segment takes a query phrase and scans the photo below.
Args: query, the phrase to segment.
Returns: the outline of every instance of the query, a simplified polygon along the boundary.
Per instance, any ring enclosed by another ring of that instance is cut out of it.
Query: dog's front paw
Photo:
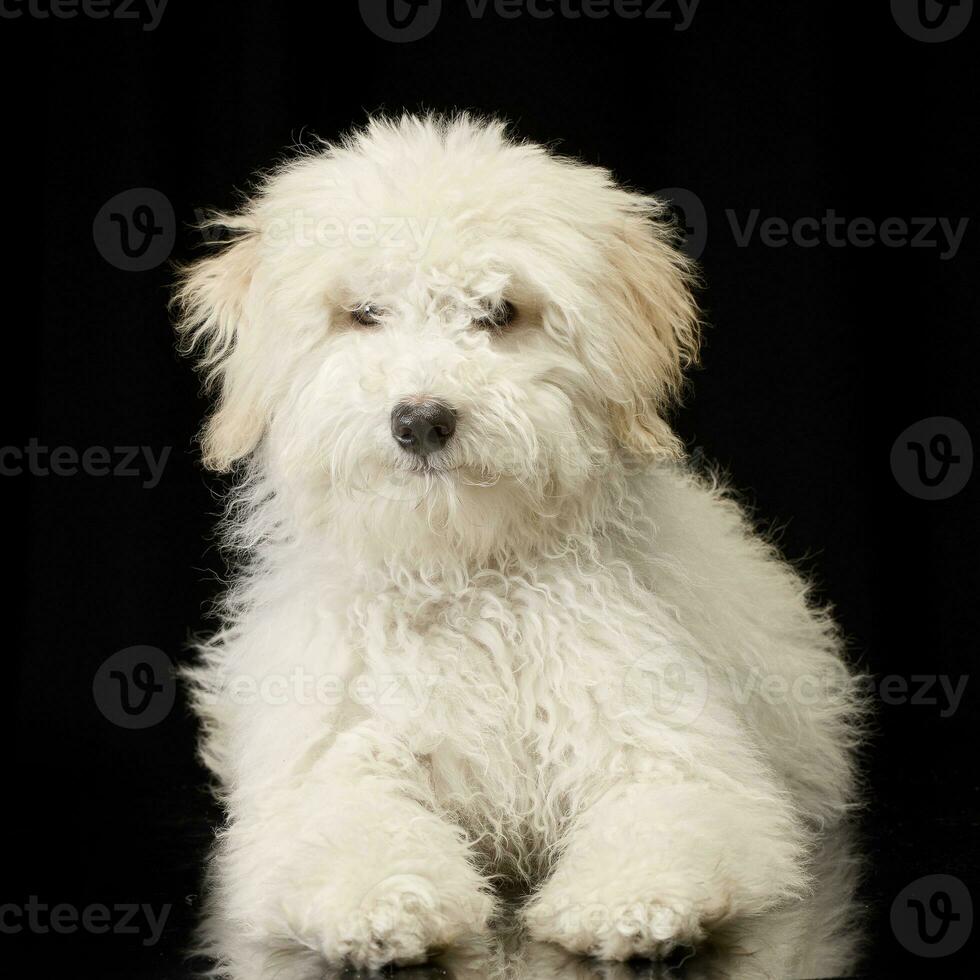
[[[533,938],[559,944],[572,951],[610,960],[667,957],[677,946],[694,946],[713,930],[736,917],[761,914],[805,892],[806,878],[801,866],[805,840],[788,817],[780,816],[777,797],[768,808],[750,799],[695,784],[657,785],[638,784],[619,788],[593,807],[573,830],[557,867],[524,914]]]
[[[674,892],[631,899],[625,898],[591,898],[587,895],[568,894],[554,897],[543,893],[525,913],[525,920],[532,936],[537,940],[557,944],[575,953],[603,960],[623,961],[636,957],[655,959],[667,958],[679,946],[694,946],[704,939],[706,922],[712,917],[713,911],[705,908],[691,896],[685,896]]]
[[[337,967],[349,965],[359,969],[374,970],[387,965],[401,966],[420,963],[451,946],[471,941],[485,934],[492,907],[491,898],[479,891],[450,895],[427,879],[413,874],[390,876],[372,887],[352,906],[342,908],[335,890],[327,888],[301,911],[293,910],[290,915],[298,936],[307,944],[317,949],[328,964]]]
[[[404,875],[389,879],[372,889],[355,910],[338,923],[335,935],[324,936],[323,953],[328,962],[345,962],[359,968],[374,969],[387,964],[402,966],[422,962],[457,939],[464,923],[448,909],[441,907],[432,884],[416,876]]]

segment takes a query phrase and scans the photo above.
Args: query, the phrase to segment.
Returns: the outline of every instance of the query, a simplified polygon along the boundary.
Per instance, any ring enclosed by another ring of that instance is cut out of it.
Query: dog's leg
[[[557,943],[574,952],[612,960],[666,956],[678,945],[696,945],[714,925],[738,916],[759,913],[801,893],[807,885],[802,868],[806,842],[783,795],[776,792],[746,792],[695,782],[672,783],[634,782],[611,789],[573,823],[554,872],[528,906],[526,920],[534,939]]]
[[[393,748],[360,736],[345,736],[316,763],[232,807],[237,816],[225,833],[216,857],[216,886],[208,932],[225,975],[240,980],[277,977],[320,978],[324,964],[374,969],[388,963],[405,964],[423,961],[433,951],[483,935],[493,908],[488,888],[470,862],[469,848],[460,829],[438,813],[429,794],[424,766],[407,753],[401,758]]]

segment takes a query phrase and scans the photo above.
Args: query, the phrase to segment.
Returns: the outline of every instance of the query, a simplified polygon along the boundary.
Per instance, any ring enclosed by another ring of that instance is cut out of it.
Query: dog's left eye
[[[376,305],[368,303],[360,306],[350,311],[351,319],[356,323],[364,326],[373,325],[380,323],[383,312]]]
[[[475,321],[481,327],[495,331],[500,331],[512,324],[517,317],[518,311],[516,307],[512,302],[504,300]]]

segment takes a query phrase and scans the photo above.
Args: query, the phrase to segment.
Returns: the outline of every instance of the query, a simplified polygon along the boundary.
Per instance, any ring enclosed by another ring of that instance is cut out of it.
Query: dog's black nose
[[[426,401],[418,403],[404,402],[397,405],[391,414],[391,430],[394,438],[405,450],[421,456],[434,452],[443,448],[455,432],[457,415],[451,408],[436,401]]]

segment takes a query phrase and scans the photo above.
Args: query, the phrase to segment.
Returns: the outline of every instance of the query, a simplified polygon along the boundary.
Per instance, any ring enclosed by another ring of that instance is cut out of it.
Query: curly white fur
[[[620,188],[607,173],[510,139],[501,124],[465,117],[377,120],[342,143],[303,153],[269,174],[237,214],[214,216],[230,239],[184,272],[178,298],[184,347],[197,353],[220,397],[202,437],[208,464],[239,474],[226,525],[229,545],[245,560],[223,606],[224,624],[189,673],[204,731],[201,756],[217,778],[228,817],[215,854],[207,943],[221,975],[238,979],[315,977],[327,963],[404,963],[485,932],[494,914],[493,885],[505,879],[527,887],[525,919],[534,937],[610,959],[663,954],[735,919],[797,900],[808,888],[807,856],[821,828],[838,820],[852,802],[859,702],[832,620],[808,601],[806,584],[753,529],[723,488],[689,470],[665,417],[698,344],[692,265],[676,248],[660,202]],[[425,396],[445,402],[458,412],[457,434],[423,468],[392,439],[389,417],[396,402]],[[493,331],[480,318],[506,300],[518,310],[514,324]],[[364,326],[350,315],[368,303],[378,321]]]

